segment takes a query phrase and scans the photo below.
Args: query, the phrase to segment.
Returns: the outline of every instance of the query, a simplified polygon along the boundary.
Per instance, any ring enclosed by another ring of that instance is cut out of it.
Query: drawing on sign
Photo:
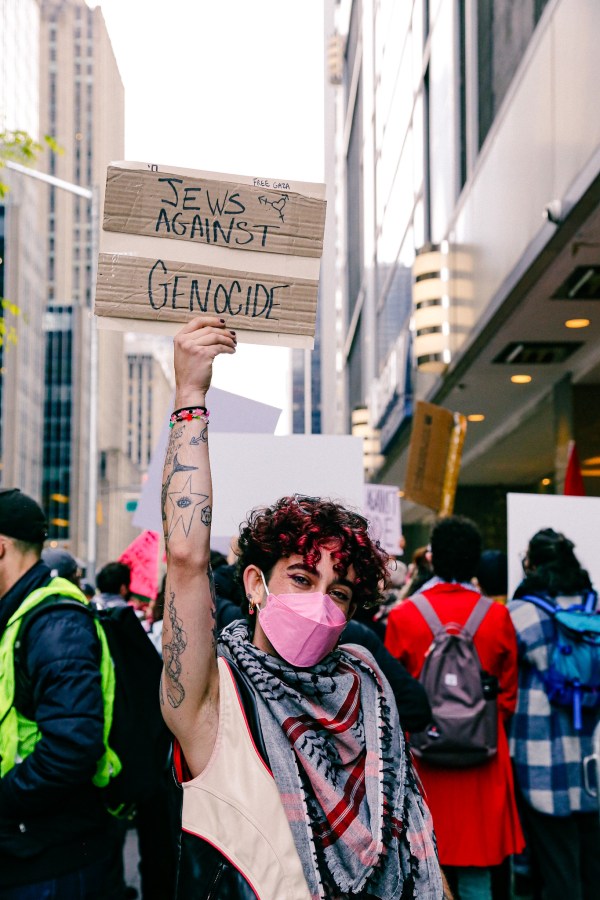
[[[281,220],[285,221],[283,213],[284,208],[286,203],[288,199],[288,195],[284,194],[276,201],[270,200],[266,197],[262,195],[258,197],[259,202],[265,205],[269,205],[275,210],[276,210]]]

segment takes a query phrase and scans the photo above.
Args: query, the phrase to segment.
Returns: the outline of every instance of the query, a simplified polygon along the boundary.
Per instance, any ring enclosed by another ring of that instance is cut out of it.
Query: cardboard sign
[[[228,326],[236,330],[239,340],[313,348],[320,259],[322,253],[326,206],[324,185],[227,175],[123,162],[108,167],[99,253],[95,311],[100,324],[131,330],[136,319],[136,330],[158,330],[171,333],[195,316],[206,314],[225,318]]]
[[[148,530],[141,533],[126,549],[119,558],[119,562],[124,563],[130,567],[131,572],[130,591],[139,598],[147,601],[156,599],[158,588],[158,571],[159,533]]]
[[[378,541],[385,551],[393,555],[400,555],[401,523],[400,504],[397,486],[393,486],[373,484],[364,484],[364,501],[363,512],[369,523],[369,533],[372,539]]]
[[[453,509],[460,468],[460,463],[466,428],[466,417],[435,405],[419,401],[414,414],[404,492],[407,499],[430,508],[442,515],[450,515]]]

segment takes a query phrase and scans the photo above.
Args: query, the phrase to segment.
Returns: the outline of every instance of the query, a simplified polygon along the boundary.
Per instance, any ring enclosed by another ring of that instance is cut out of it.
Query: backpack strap
[[[535,595],[526,595],[517,599],[530,602],[538,608],[545,612],[550,616],[553,617],[557,611],[558,607],[548,599]]]
[[[478,599],[462,629],[462,632],[472,639],[473,639],[478,629],[489,610],[492,606],[494,601],[480,594]]]
[[[417,593],[408,598],[415,606],[418,611],[422,616],[435,637],[440,633],[445,631],[445,628],[434,609],[431,603],[425,595],[421,593]]]

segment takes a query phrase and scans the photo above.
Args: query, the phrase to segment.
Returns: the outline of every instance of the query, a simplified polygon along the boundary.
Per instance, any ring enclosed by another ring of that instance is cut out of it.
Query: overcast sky
[[[88,0],[90,6],[101,5],[125,89],[126,159],[286,180],[323,181],[323,0],[101,0],[100,4]],[[230,358],[216,361],[215,385],[282,406],[284,402],[287,378],[273,378],[273,370],[285,373],[287,351],[276,348],[242,348],[238,352],[235,364]]]

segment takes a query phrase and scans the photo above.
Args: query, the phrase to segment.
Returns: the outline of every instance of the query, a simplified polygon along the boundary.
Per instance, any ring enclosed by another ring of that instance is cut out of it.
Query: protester
[[[582,759],[592,753],[592,734],[599,721],[599,707],[583,708],[581,730],[575,727],[573,707],[551,704],[545,685],[557,636],[557,627],[551,615],[538,607],[528,597],[539,597],[562,609],[584,602],[592,588],[589,576],[575,556],[573,543],[561,533],[546,527],[531,537],[523,563],[524,577],[508,607],[517,635],[519,662],[519,692],[517,708],[512,722],[510,743],[521,800],[520,806],[534,875],[541,879],[545,900],[591,900],[597,896],[600,882],[600,832],[598,802],[584,791]],[[595,595],[591,598],[594,607],[598,601]]]
[[[523,843],[515,802],[507,739],[504,728],[515,707],[517,682],[516,639],[507,610],[499,604],[487,603],[487,610],[472,639],[482,667],[490,680],[497,679],[498,734],[496,752],[486,761],[464,768],[437,765],[419,757],[417,764],[431,811],[438,842],[439,857],[452,885],[457,883],[460,897],[487,900],[491,897],[490,867],[500,864],[507,856],[521,850]],[[471,582],[476,571],[481,550],[481,540],[478,528],[469,520],[454,516],[438,520],[431,534],[431,551],[434,576],[420,588],[442,624],[453,633],[464,626],[478,604],[480,595]],[[416,594],[390,612],[385,643],[390,652],[403,663],[412,675],[419,676],[432,642],[432,630],[415,604]],[[471,726],[468,721],[464,732],[468,735]]]
[[[15,488],[0,492],[0,900],[21,900],[50,897],[60,900],[121,900],[124,890],[117,824],[106,810],[99,791],[92,782],[105,749],[104,738],[105,704],[101,684],[101,652],[93,620],[74,609],[41,614],[29,626],[18,653],[21,664],[15,668],[19,629],[26,613],[49,595],[84,599],[76,587],[64,579],[54,578],[40,556],[47,532],[44,514],[35,501]]]
[[[507,604],[508,584],[507,556],[502,550],[490,549],[482,552],[476,575],[477,582],[483,594],[493,600],[503,604]]]
[[[100,609],[108,609],[127,605],[130,598],[130,588],[131,572],[128,565],[118,562],[109,562],[97,574],[96,583],[99,593],[94,599],[94,605]]]
[[[166,575],[162,578],[156,599],[150,601],[148,608],[146,621],[148,626],[147,630],[149,638],[155,647],[158,653],[162,655],[162,637],[165,595]]]
[[[341,644],[357,644],[367,648],[392,688],[403,730],[409,731],[424,728],[430,720],[431,711],[425,690],[419,682],[410,676],[402,664],[392,657],[374,631],[362,623],[352,620],[347,623],[340,639]],[[217,627],[220,629],[243,617],[248,617],[248,605],[243,593],[239,588],[236,565],[220,565],[214,573],[216,601]],[[240,606],[245,606],[245,615]]]
[[[385,628],[390,610],[401,601],[401,595],[406,583],[408,568],[399,556],[391,557],[388,567],[388,574],[381,600],[374,616],[374,620],[380,628],[380,633],[383,640],[385,633]]]
[[[176,737],[175,760],[183,795],[179,898],[195,897],[210,883],[216,896],[260,896],[262,900],[326,898],[442,898],[443,888],[427,811],[414,784],[391,692],[368,652],[356,647],[335,650],[337,639],[357,607],[376,598],[385,572],[386,555],[370,541],[364,519],[335,503],[314,498],[289,497],[251,514],[239,538],[240,567],[254,630],[241,620],[224,630],[217,641],[215,629],[216,610],[209,569],[212,496],[208,447],[208,415],[205,405],[214,357],[235,352],[235,334],[225,329],[224,320],[202,317],[183,327],[175,340],[176,405],[165,463],[162,502],[167,558],[166,612],[163,633],[164,674],[161,693],[165,719]]]
[[[60,548],[43,548],[41,556],[42,561],[49,567],[52,577],[59,577],[64,578],[70,581],[81,589],[82,565],[67,551]]]

